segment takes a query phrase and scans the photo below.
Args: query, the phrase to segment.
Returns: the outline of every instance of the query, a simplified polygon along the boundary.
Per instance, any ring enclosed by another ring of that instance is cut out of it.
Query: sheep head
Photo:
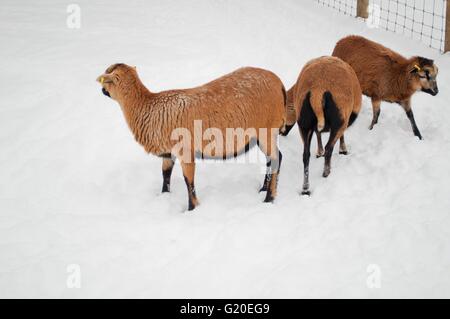
[[[438,72],[438,67],[434,64],[433,60],[428,59],[421,57],[414,57],[411,62],[409,66],[410,72],[413,75],[412,80],[416,89],[435,96],[439,92],[436,79]]]
[[[104,74],[100,75],[97,80],[102,86],[102,90],[103,94],[115,100],[120,102],[129,91],[138,83],[140,83],[138,77],[135,67],[132,67],[122,63],[117,63],[119,64],[114,64],[107,68]]]

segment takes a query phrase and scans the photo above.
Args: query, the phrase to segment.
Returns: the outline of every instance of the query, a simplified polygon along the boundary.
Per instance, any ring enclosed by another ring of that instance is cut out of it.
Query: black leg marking
[[[173,169],[175,162],[173,157],[172,159],[170,154],[164,154],[161,156],[163,159],[163,166],[162,170],[163,180],[162,192],[170,192],[170,185],[171,177]]]
[[[336,132],[337,131],[333,130],[330,132],[330,136],[326,146],[325,147],[325,164],[323,173],[323,177],[328,177],[330,173],[331,169],[331,159],[334,147],[336,135]]]
[[[303,137],[304,143],[303,159],[304,173],[303,180],[302,195],[310,195],[309,184],[309,172],[310,152],[310,148],[313,131],[312,129],[302,129],[301,133]]]
[[[166,169],[162,171],[163,177],[163,181],[162,192],[170,192],[170,185],[171,175],[173,170],[173,166],[171,167]]]
[[[422,140],[422,136],[416,124],[414,116],[412,110],[409,110],[405,112],[407,116],[410,121],[415,137],[416,136],[421,140]]]
[[[269,203],[274,201],[274,197],[273,196],[270,188],[269,188],[266,194],[266,196],[264,200],[265,203]]]
[[[380,113],[381,110],[379,109],[374,111],[373,116],[372,122],[369,129],[372,130],[374,126],[374,125],[378,123],[378,120]]]
[[[302,195],[310,195],[309,186],[309,170],[310,150],[310,146],[313,133],[317,128],[317,118],[314,112],[310,103],[310,92],[308,92],[303,102],[301,111],[298,123],[300,129],[300,133],[304,144],[303,155],[303,169],[304,171],[303,180]]]
[[[282,155],[280,151],[279,150],[277,158],[274,159],[270,161],[270,172],[269,176],[270,180],[268,185],[267,188],[266,198],[265,198],[264,202],[273,202],[274,200],[274,196],[272,192],[273,189],[276,189],[277,185],[280,168],[282,159]],[[273,176],[275,172],[276,175],[275,180]]]
[[[371,101],[372,105],[372,109],[373,113],[371,125],[369,127],[370,130],[372,130],[375,124],[379,123],[378,122],[379,117],[381,109],[381,100],[377,97],[372,97]]]
[[[196,199],[196,194],[194,184],[189,182],[185,175],[184,178],[187,187],[188,193],[188,210],[190,211],[194,209],[195,208],[194,201],[195,197]]]
[[[325,92],[323,97],[324,99],[324,111],[325,119],[327,124],[330,128],[330,134],[329,139],[325,148],[325,164],[323,173],[323,177],[327,177],[330,173],[331,167],[331,158],[334,146],[336,139],[337,132],[341,129],[344,124],[339,110],[337,106],[334,101],[330,92]]]
[[[343,134],[340,138],[340,141],[339,154],[346,155],[348,155],[348,152],[346,147],[344,135]]]
[[[263,182],[263,186],[261,188],[259,192],[267,191],[272,177],[271,172],[271,161],[268,157],[266,164],[266,172],[265,177]]]

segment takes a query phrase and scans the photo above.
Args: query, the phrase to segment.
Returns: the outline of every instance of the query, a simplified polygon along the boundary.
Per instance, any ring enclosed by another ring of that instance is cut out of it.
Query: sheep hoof
[[[264,198],[264,203],[272,203],[274,201],[274,197],[270,194],[268,193],[265,199]]]
[[[339,154],[346,155],[348,155],[348,151],[339,151]]]
[[[326,170],[324,171],[322,176],[325,178],[327,178],[329,176],[330,172],[330,170]]]
[[[304,195],[311,196],[311,192],[308,190],[303,190],[301,193],[301,195]]]
[[[324,154],[322,153],[317,153],[316,156],[316,158],[319,158],[324,156]]]
[[[191,211],[195,209],[199,204],[198,200],[194,199],[196,200],[189,200],[188,205],[188,211]]]

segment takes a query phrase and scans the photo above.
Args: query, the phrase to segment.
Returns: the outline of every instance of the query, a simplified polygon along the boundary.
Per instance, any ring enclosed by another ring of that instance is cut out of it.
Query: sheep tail
[[[317,128],[320,133],[325,127],[325,124],[324,107],[326,107],[329,101],[328,100],[328,94],[322,94],[324,93],[317,90],[313,90],[311,93],[310,102],[313,110],[317,118]]]

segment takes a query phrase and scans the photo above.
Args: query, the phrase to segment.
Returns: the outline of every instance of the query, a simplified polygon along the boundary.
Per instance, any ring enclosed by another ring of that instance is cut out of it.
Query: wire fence
[[[323,5],[334,9],[337,10],[342,13],[351,16],[356,16],[357,0],[317,0],[315,1]]]
[[[369,0],[369,17],[367,20],[371,27],[377,27],[404,35],[421,41],[430,47],[437,49],[444,53],[445,39],[446,5],[447,0]],[[315,0],[320,4],[334,9],[347,15],[356,16],[357,0]]]

